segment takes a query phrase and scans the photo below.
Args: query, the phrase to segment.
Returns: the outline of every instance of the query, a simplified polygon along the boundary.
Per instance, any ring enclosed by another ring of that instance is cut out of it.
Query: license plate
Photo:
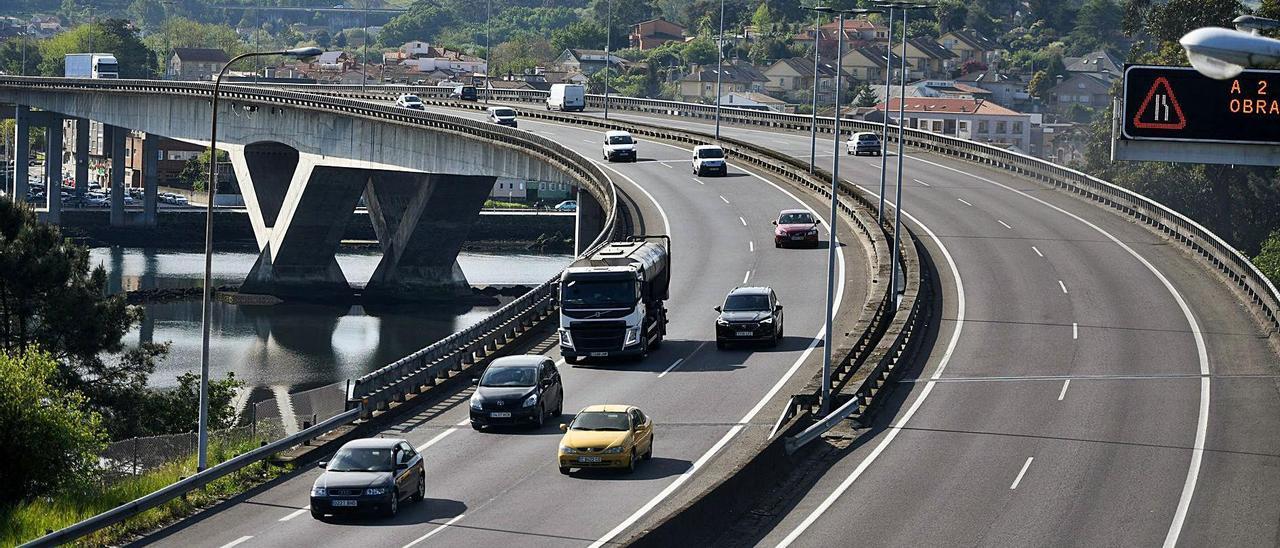
[[[337,507],[354,507],[358,505],[356,500],[332,500],[332,506]]]
[[[592,352],[591,351],[590,356],[595,357],[605,357],[609,354],[606,352]]]
[[[790,238],[793,240],[802,240],[806,237],[802,235],[792,235]]]
[[[737,331],[735,336],[748,336],[748,337],[753,335],[753,332],[749,331]]]
[[[577,460],[584,463],[598,463],[602,461],[601,457],[595,456],[580,456]]]
[[[513,414],[510,412],[491,412],[490,415],[491,418],[510,418]]]

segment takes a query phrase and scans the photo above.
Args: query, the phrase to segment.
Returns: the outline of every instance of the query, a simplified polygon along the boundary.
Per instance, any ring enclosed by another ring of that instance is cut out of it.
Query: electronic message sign
[[[1124,80],[1122,134],[1124,139],[1260,144],[1280,144],[1280,71],[1248,70],[1233,79],[1217,80],[1206,77],[1189,67],[1141,66],[1126,66]]]

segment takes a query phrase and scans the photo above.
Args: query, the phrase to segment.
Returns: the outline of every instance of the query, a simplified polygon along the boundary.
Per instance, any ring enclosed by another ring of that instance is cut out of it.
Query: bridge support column
[[[61,117],[51,121],[46,127],[46,142],[45,146],[46,158],[45,164],[46,172],[46,205],[47,211],[46,222],[56,225],[60,223],[61,190],[63,161],[63,129]]]
[[[128,129],[115,126],[105,126],[104,131],[104,145],[110,152],[109,156],[111,164],[109,186],[111,192],[110,205],[110,226],[117,227],[125,225],[124,209],[125,181],[125,143]]]
[[[606,216],[602,206],[590,194],[579,189],[576,193],[577,204],[575,230],[575,254],[580,254],[590,247],[592,243],[603,229]]]
[[[30,138],[30,121],[31,115],[29,107],[18,105],[15,111],[14,182],[12,190],[12,198],[19,203],[25,203],[28,188],[29,176]]]
[[[78,117],[75,121],[75,145],[74,150],[75,168],[74,183],[76,197],[84,196],[88,189],[89,148],[90,126],[90,120]]]
[[[158,136],[149,133],[143,138],[142,152],[143,212],[143,226],[152,227],[157,226],[158,168],[158,150],[157,146]]]
[[[469,293],[469,285],[456,259],[495,181],[495,177],[446,175],[380,171],[375,172],[365,192],[370,218],[384,253],[365,290],[365,295],[370,297],[423,300],[452,298]]]

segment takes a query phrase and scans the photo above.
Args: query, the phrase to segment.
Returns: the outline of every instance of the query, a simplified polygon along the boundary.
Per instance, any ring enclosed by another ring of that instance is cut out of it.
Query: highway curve
[[[319,471],[308,470],[144,538],[137,544],[171,546],[313,546],[378,544],[383,546],[586,545],[611,538],[678,488],[698,480],[690,470],[733,449],[748,436],[764,437],[775,420],[778,407],[764,407],[771,396],[785,397],[809,380],[821,353],[813,351],[821,337],[827,250],[775,250],[770,222],[780,209],[798,206],[796,198],[765,180],[733,168],[727,178],[694,178],[689,171],[689,149],[641,141],[639,163],[609,165],[606,171],[638,203],[650,232],[669,232],[673,239],[673,274],[668,341],[642,362],[601,367],[560,365],[566,390],[566,414],[594,403],[635,403],[656,420],[655,455],[632,475],[588,471],[568,477],[558,473],[554,459],[560,433],[553,422],[540,430],[475,432],[466,424],[469,390],[384,432],[404,437],[424,452],[428,480],[426,504],[403,505],[399,517],[389,520],[375,518],[319,522],[307,513],[309,487]],[[716,351],[712,311],[730,288],[744,283],[774,286],[786,308],[786,341],[777,349]],[[590,158],[599,158],[602,132],[522,119],[521,128],[550,136]],[[842,252],[846,280],[866,280],[865,258],[855,242]],[[841,295],[845,306],[858,311],[866,296],[855,282]],[[461,114],[483,120],[483,113],[471,111]],[[802,198],[820,212],[822,205]]]
[[[945,286],[941,332],[917,383],[905,383],[875,425],[758,542],[763,545],[828,546],[935,546],[952,545],[1259,546],[1280,544],[1280,395],[1276,356],[1234,292],[1179,247],[1116,214],[1031,181],[945,157],[908,151],[903,185],[905,209],[924,238]],[[809,135],[726,126],[722,133],[808,159]],[[843,156],[841,173],[861,186],[878,192],[879,158]],[[709,131],[707,123],[662,119],[660,123]],[[820,141],[821,162],[831,162],[830,137]],[[888,196],[893,197],[895,157],[891,156]],[[625,113],[619,119],[656,120]]]

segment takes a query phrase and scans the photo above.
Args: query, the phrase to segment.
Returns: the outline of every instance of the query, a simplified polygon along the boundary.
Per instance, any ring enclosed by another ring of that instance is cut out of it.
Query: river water
[[[251,388],[286,389],[293,392],[358,377],[468,326],[495,310],[496,306],[423,304],[381,305],[337,305],[288,303],[271,306],[239,306],[214,301],[209,364],[214,378],[231,371]],[[172,287],[199,287],[203,273],[204,255],[198,252],[115,247],[90,249],[91,265],[101,264],[107,271],[111,291]],[[141,340],[172,343],[169,355],[158,365],[150,380],[153,388],[175,386],[177,374],[199,370],[201,302],[197,300],[142,305],[146,314],[145,322],[126,336],[126,344],[135,345]],[[457,260],[472,285],[505,284],[538,284],[554,276],[572,260],[570,255],[462,253]],[[224,251],[214,254],[213,275],[216,285],[238,285],[257,259],[257,252]],[[346,251],[336,257],[348,280],[360,286],[368,280],[381,257],[377,252]]]

